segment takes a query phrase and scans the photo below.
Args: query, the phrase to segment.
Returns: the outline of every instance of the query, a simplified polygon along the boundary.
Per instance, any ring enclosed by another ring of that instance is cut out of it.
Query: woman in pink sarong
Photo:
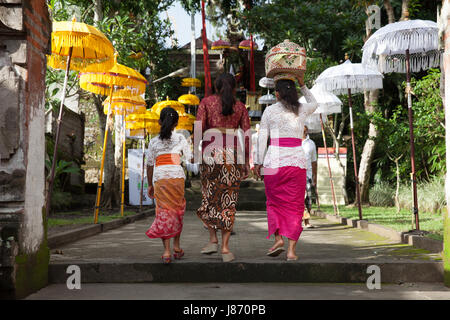
[[[302,231],[302,218],[304,210],[304,198],[306,186],[306,178],[307,158],[301,146],[305,121],[308,115],[315,111],[317,104],[313,96],[304,84],[303,79],[298,78],[301,90],[306,99],[306,104],[299,103],[294,80],[283,79],[276,82],[276,95],[278,102],[266,108],[261,119],[254,172],[260,178],[263,173],[267,200],[268,238],[273,234],[275,235],[275,242],[266,255],[277,256],[284,251],[284,243],[283,236],[289,239],[287,260],[297,260],[298,258],[295,252],[297,242]],[[264,156],[269,136],[270,142],[266,155]]]

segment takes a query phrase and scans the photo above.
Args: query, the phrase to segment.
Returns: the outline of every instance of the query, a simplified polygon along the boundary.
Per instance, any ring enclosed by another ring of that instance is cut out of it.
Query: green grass
[[[74,225],[93,224],[94,220],[93,214],[92,216],[86,216],[70,218],[48,218],[48,226],[50,227],[70,225]],[[114,220],[123,218],[119,213],[112,215],[103,215],[100,213],[98,217],[98,223],[103,223],[108,222]],[[136,212],[130,211],[124,211],[124,217],[136,214]],[[81,215],[81,212],[69,212],[64,215],[75,215],[73,216]]]
[[[401,232],[406,232],[413,229],[412,222],[412,216],[411,211],[402,209],[397,215],[395,207],[376,207],[372,206],[370,207],[363,207],[362,210],[363,219],[366,219],[370,222],[386,226]],[[421,230],[431,232],[425,236],[438,240],[443,240],[443,215],[434,213],[422,212],[419,211],[419,225]],[[358,207],[351,207],[339,206],[340,216],[351,219],[359,219]],[[321,210],[330,214],[333,214],[333,205],[320,205]]]

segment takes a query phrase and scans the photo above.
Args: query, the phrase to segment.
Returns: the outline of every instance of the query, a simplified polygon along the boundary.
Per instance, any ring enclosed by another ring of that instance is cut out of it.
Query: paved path
[[[301,236],[297,247],[298,261],[288,263],[317,262],[356,262],[361,261],[378,263],[389,262],[435,261],[440,259],[439,254],[431,254],[404,244],[398,244],[391,240],[366,231],[332,223],[326,220],[313,217],[314,229],[305,229]],[[155,218],[151,217],[125,226],[120,228],[102,233],[59,248],[63,254],[54,254],[55,250],[52,250],[51,263],[91,262],[140,262],[159,263],[162,252],[162,242],[158,239],[150,239],[144,234]],[[242,211],[237,213],[235,227],[236,234],[231,237],[230,247],[236,257],[236,262],[281,262],[286,259],[285,253],[275,258],[265,256],[267,249],[272,245],[273,239],[266,239],[267,233],[266,211]],[[221,262],[220,254],[206,255],[200,254],[200,250],[208,240],[208,232],[194,213],[188,211],[185,215],[182,237],[182,247],[186,253],[184,259],[175,263],[192,262]]]
[[[379,290],[369,290],[365,285],[359,284],[297,284],[275,283],[238,283],[164,284],[147,283],[143,284],[82,284],[80,290],[68,290],[65,284],[59,284],[51,285],[28,297],[27,299],[72,300],[82,299],[91,300],[115,299],[124,300],[130,299],[137,300],[222,300],[282,300],[286,299],[325,300],[381,299],[398,300],[411,300],[415,299],[428,300],[450,300],[450,289],[446,288],[440,284],[418,283],[407,283],[399,285],[387,285],[383,284]]]

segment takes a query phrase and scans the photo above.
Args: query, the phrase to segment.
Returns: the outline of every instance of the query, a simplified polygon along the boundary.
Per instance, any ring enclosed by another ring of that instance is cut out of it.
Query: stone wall
[[[45,174],[44,160],[45,154],[44,122],[46,53],[50,53],[50,43],[51,25],[46,0],[1,0],[0,5],[0,175],[0,240],[0,297],[19,298],[39,289],[47,284],[49,253],[46,243],[46,229],[43,214],[44,210]]]
[[[63,160],[73,162],[81,170],[83,164],[85,163],[84,158],[85,119],[84,113],[77,113],[66,107],[64,107],[63,117],[61,123],[59,144],[58,145],[58,160]],[[50,134],[54,142],[56,136],[58,112],[49,111],[46,115],[46,133]],[[79,174],[70,174],[70,191],[79,192],[84,191],[84,171]]]

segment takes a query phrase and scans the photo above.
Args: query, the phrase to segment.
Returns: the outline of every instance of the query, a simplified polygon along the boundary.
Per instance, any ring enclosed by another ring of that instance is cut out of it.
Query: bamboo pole
[[[350,119],[351,136],[352,140],[353,161],[354,163],[355,185],[356,183],[356,200],[357,202],[359,215],[359,219],[362,220],[362,212],[360,194],[360,189],[358,175],[357,171],[358,173],[356,158],[355,140],[354,135],[353,123],[352,102],[351,93],[351,89],[348,89],[348,96]]]
[[[121,215],[123,218],[124,214],[124,203],[125,183],[125,162],[126,146],[125,127],[125,115],[123,115],[122,118],[122,148],[123,146],[122,155],[122,174],[121,193]]]
[[[413,115],[411,95],[411,87],[410,80],[411,76],[410,69],[410,53],[408,49],[406,51],[406,89],[407,93],[408,113],[409,122],[410,144],[411,170],[411,182],[412,186],[413,206],[413,216],[415,219],[416,231],[420,230],[419,225],[419,216],[418,207],[417,188],[416,182],[415,161],[415,153],[413,121]]]
[[[110,118],[112,101],[113,89],[112,85],[111,87],[110,94],[110,99],[107,117],[105,126],[105,130],[103,147],[101,165],[100,174],[98,182],[97,191],[96,202],[94,214],[94,224],[98,224],[98,215],[100,206],[101,192],[102,185],[103,181],[103,174],[105,155],[107,145],[108,127],[108,123]]]
[[[333,180],[331,170],[330,164],[326,139],[324,128],[324,126],[322,118],[322,114],[320,114],[320,118],[322,133],[323,140],[325,148],[329,174],[331,188],[332,194],[333,204],[334,210],[334,214],[337,215],[339,214],[338,207],[337,208],[335,193]],[[317,199],[318,199],[318,195],[317,194]],[[318,202],[319,204],[319,199]],[[316,192],[317,193],[317,189]]]
[[[55,172],[57,160],[57,153],[61,127],[63,112],[64,105],[66,94],[67,84],[68,80],[68,76],[70,69],[71,59],[72,57],[73,47],[70,47],[69,49],[66,66],[62,95],[60,107],[59,114],[57,121],[57,126],[55,142],[52,162],[52,166],[50,172],[48,188],[47,192],[46,205],[46,219],[50,213],[51,203],[51,199],[55,177]]]
[[[142,162],[141,179],[140,198],[140,211],[142,211],[143,203],[143,192],[144,186],[143,188],[144,182],[144,177],[145,171],[144,173],[145,161],[145,142],[146,130],[144,127],[144,139],[142,139]]]

